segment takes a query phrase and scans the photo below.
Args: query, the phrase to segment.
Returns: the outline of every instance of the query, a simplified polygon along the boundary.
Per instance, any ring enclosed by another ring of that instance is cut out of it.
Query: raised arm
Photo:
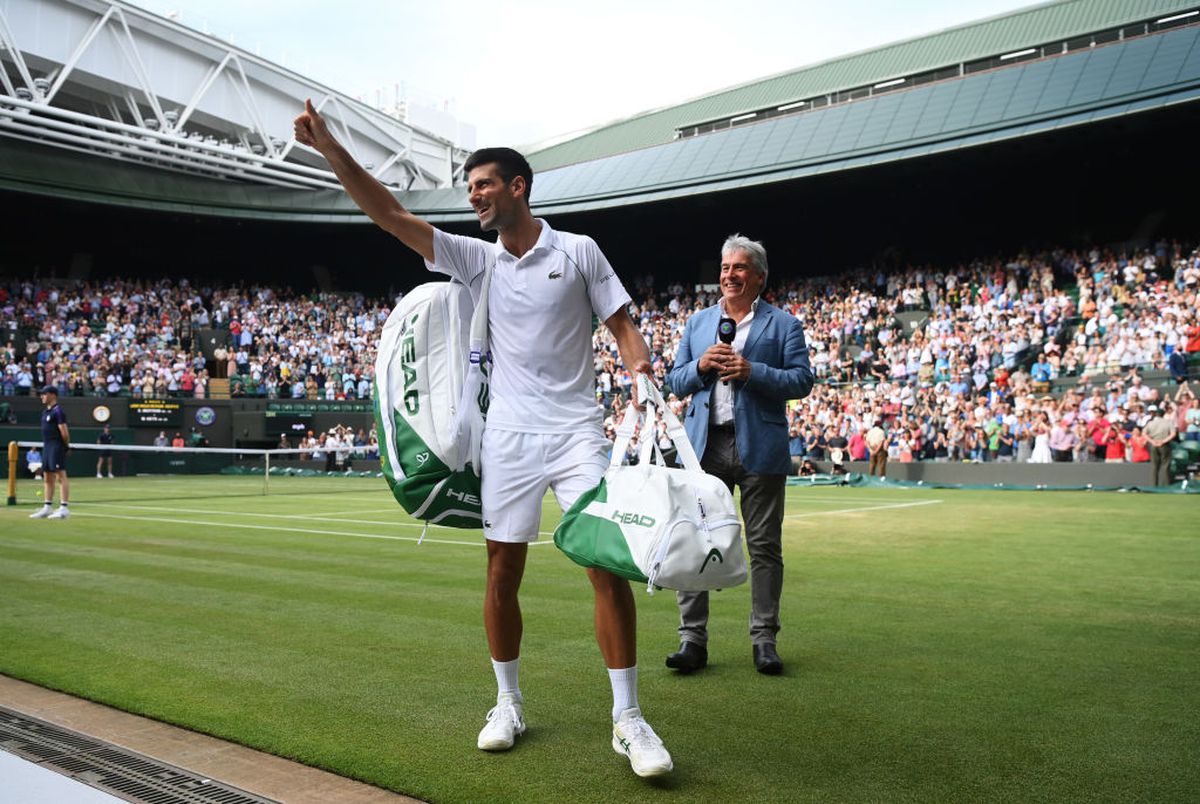
[[[407,211],[390,191],[356,162],[346,149],[334,138],[322,116],[316,111],[309,99],[305,101],[305,111],[294,120],[295,139],[300,143],[314,148],[326,159],[346,191],[358,206],[378,225],[430,262],[434,262],[433,228],[429,223]]]

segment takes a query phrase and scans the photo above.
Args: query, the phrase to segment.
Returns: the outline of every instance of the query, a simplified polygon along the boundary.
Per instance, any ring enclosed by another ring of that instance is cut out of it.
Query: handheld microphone
[[[723,317],[719,319],[718,330],[718,338],[721,343],[732,344],[735,338],[736,332],[736,322],[731,318]]]
[[[717,335],[719,341],[726,344],[732,344],[736,335],[736,322],[731,318],[727,317],[723,317],[719,319]],[[722,380],[723,385],[728,385],[728,380]]]

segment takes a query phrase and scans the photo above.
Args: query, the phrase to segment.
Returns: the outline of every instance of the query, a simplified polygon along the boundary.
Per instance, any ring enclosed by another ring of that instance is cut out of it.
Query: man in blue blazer
[[[791,467],[785,402],[808,395],[814,382],[802,326],[795,317],[758,298],[768,276],[766,252],[761,243],[736,234],[727,238],[722,248],[720,280],[721,297],[718,304],[695,313],[688,322],[667,382],[677,397],[692,395],[684,426],[705,470],[721,478],[732,491],[736,484],[741,490],[741,506],[750,565],[752,605],[749,628],[755,666],[759,672],[776,676],[784,668],[776,650],[783,571],[781,537],[786,477]],[[667,656],[666,665],[687,674],[707,665],[708,592],[678,593],[677,598],[681,615],[679,651]]]

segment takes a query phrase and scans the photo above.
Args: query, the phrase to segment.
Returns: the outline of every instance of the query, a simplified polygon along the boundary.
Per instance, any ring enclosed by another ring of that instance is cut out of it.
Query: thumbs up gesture
[[[312,104],[311,99],[305,99],[305,111],[294,119],[294,134],[296,141],[322,151],[325,145],[333,142],[332,136],[329,132],[324,119],[316,110]]]

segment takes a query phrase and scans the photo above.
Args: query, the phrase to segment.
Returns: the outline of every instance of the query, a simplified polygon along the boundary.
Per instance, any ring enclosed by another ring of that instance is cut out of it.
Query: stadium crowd
[[[1200,251],[1165,242],[1135,253],[1056,251],[940,268],[911,268],[899,272],[851,271],[834,277],[793,279],[768,285],[767,298],[803,322],[818,385],[810,396],[789,406],[794,457],[819,461],[838,449],[853,460],[865,458],[864,435],[877,423],[886,429],[891,460],[1022,461],[1144,459],[1142,430],[1155,406],[1176,417],[1180,432],[1200,440],[1200,409],[1186,379],[1186,356],[1200,353]],[[392,302],[356,294],[303,294],[264,286],[196,287],[187,281],[40,282],[28,279],[0,285],[0,338],[4,343],[0,395],[25,395],[46,384],[58,385],[65,395],[207,396],[210,377],[229,378],[231,395],[287,399],[368,399],[372,391],[375,334],[384,323]],[[716,302],[717,286],[655,288],[652,276],[632,281],[633,315],[650,345],[656,379],[665,379],[690,314]],[[595,332],[597,397],[610,411],[607,424],[612,429],[633,384],[605,327]],[[1167,370],[1180,381],[1174,394],[1166,395],[1143,380],[1143,373]],[[217,333],[216,347],[205,352],[200,341]],[[1107,448],[1113,430],[1124,449]],[[687,401],[670,397],[679,414]]]
[[[186,279],[150,281],[116,279],[103,282],[39,282],[27,279],[0,286],[0,338],[5,342],[0,394],[25,395],[47,384],[57,385],[65,395],[127,396],[153,398],[207,396],[210,377],[229,378],[233,396],[322,399],[369,399],[373,372],[372,339],[389,312],[389,305],[357,294],[294,294],[290,290],[256,286],[196,289]],[[219,341],[206,360],[200,337],[216,332]],[[16,343],[25,340],[20,358]]]
[[[1186,356],[1200,354],[1200,250],[1188,251],[1178,244],[1159,243],[1155,248],[1127,255],[1097,250],[1085,253],[1062,250],[998,261],[980,261],[947,269],[912,268],[902,272],[851,272],[831,278],[794,280],[767,290],[768,299],[803,321],[818,384],[810,396],[789,406],[793,461],[823,460],[837,449],[852,460],[866,460],[865,434],[877,423],[886,431],[888,458],[899,461],[923,460],[1016,461],[1150,460],[1143,429],[1157,408],[1175,419],[1180,433],[1200,441],[1200,406],[1186,381]],[[665,377],[689,314],[717,301],[716,287],[689,293],[679,285],[654,294],[651,279],[635,283],[639,300],[635,314],[650,345],[657,378]],[[596,332],[598,393],[612,411],[606,424],[613,428],[632,379],[617,365],[615,347],[603,331]],[[1168,369],[1179,384],[1170,396],[1142,380],[1144,373]],[[1071,382],[1064,394],[1048,393],[1065,379]],[[685,400],[670,400],[678,414]]]

